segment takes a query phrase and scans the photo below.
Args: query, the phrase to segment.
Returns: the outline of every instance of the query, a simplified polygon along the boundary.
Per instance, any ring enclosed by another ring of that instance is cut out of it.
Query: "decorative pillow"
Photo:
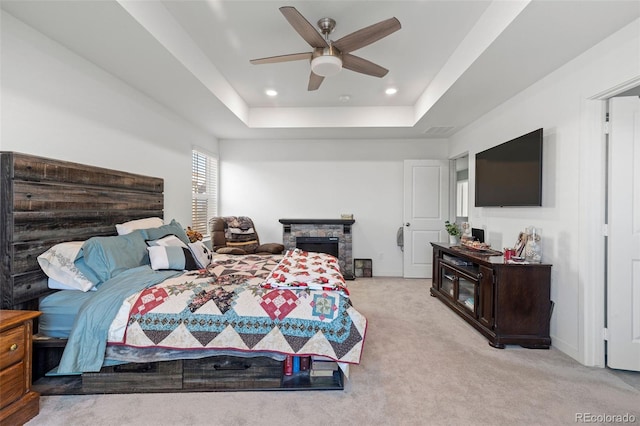
[[[155,240],[146,240],[146,244],[149,246],[172,246],[187,247],[181,239],[176,236],[172,234],[161,237],[162,238]]]
[[[54,285],[58,283],[66,289],[70,289],[79,290],[85,292],[92,289],[94,285],[76,266],[74,262],[84,242],[82,241],[75,241],[60,243],[55,245],[36,258],[41,268],[49,278],[55,281]],[[49,287],[58,289],[50,284]]]
[[[276,268],[273,269],[265,281],[261,286],[265,288],[293,288],[334,291],[339,291],[348,296],[349,295],[344,278],[341,273],[339,268],[338,259],[334,256],[328,254],[302,251],[298,249],[288,250]]]
[[[146,235],[143,230],[137,230],[128,234],[108,237],[93,237],[85,241],[75,260],[75,265],[86,277],[97,285],[104,282],[126,270],[150,263],[145,240]]]
[[[249,254],[244,250],[240,248],[232,247],[223,247],[216,250],[216,253],[221,254],[244,255]]]
[[[148,250],[152,269],[157,270],[195,270],[200,269],[189,248],[178,246],[151,246],[146,249]]]
[[[161,238],[167,235],[172,234],[176,236],[186,245],[190,243],[190,241],[185,231],[181,225],[174,218],[169,224],[154,228],[145,229],[148,239],[152,240],[156,240]]]
[[[156,228],[164,225],[163,219],[156,217],[149,217],[151,218],[140,219],[127,222],[120,224],[115,224],[118,235],[125,235],[139,229]]]
[[[212,259],[212,254],[208,247],[201,241],[197,241],[188,245],[190,250],[199,266],[202,269],[206,268],[211,263]]]
[[[278,254],[282,254],[285,248],[283,244],[275,243],[265,243],[257,247],[256,252],[257,253],[265,253]]]

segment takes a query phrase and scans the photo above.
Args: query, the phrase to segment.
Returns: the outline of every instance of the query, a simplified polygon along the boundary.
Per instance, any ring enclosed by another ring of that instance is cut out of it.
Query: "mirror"
[[[469,188],[469,156],[464,156],[455,159],[455,192],[454,196],[455,202],[456,222],[460,223],[468,221]]]

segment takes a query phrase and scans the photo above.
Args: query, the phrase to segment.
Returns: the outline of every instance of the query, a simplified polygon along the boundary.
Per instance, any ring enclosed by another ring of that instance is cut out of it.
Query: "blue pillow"
[[[129,234],[107,237],[93,237],[85,241],[74,262],[77,268],[91,281],[98,285],[129,269],[150,264],[147,248],[145,231],[137,230]]]
[[[190,241],[185,231],[181,225],[174,218],[169,224],[165,225],[155,228],[149,228],[144,230],[147,235],[147,239],[152,240],[156,240],[168,235],[168,234],[172,234],[176,236],[183,242],[187,245],[191,242]]]

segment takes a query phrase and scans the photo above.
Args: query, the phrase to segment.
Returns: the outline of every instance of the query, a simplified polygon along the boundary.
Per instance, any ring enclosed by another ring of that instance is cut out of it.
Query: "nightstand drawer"
[[[2,391],[0,394],[0,410],[23,396],[26,390],[25,386],[24,365],[21,361],[19,363],[0,372],[0,388]]]
[[[0,334],[0,370],[1,370],[20,361],[24,358],[25,350],[25,325],[21,325],[4,332]]]

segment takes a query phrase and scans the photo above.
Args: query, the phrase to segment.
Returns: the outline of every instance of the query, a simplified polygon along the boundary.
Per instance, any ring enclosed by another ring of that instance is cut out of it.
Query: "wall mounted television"
[[[534,206],[542,206],[542,173],[543,129],[541,128],[476,154],[475,169],[475,207]]]

